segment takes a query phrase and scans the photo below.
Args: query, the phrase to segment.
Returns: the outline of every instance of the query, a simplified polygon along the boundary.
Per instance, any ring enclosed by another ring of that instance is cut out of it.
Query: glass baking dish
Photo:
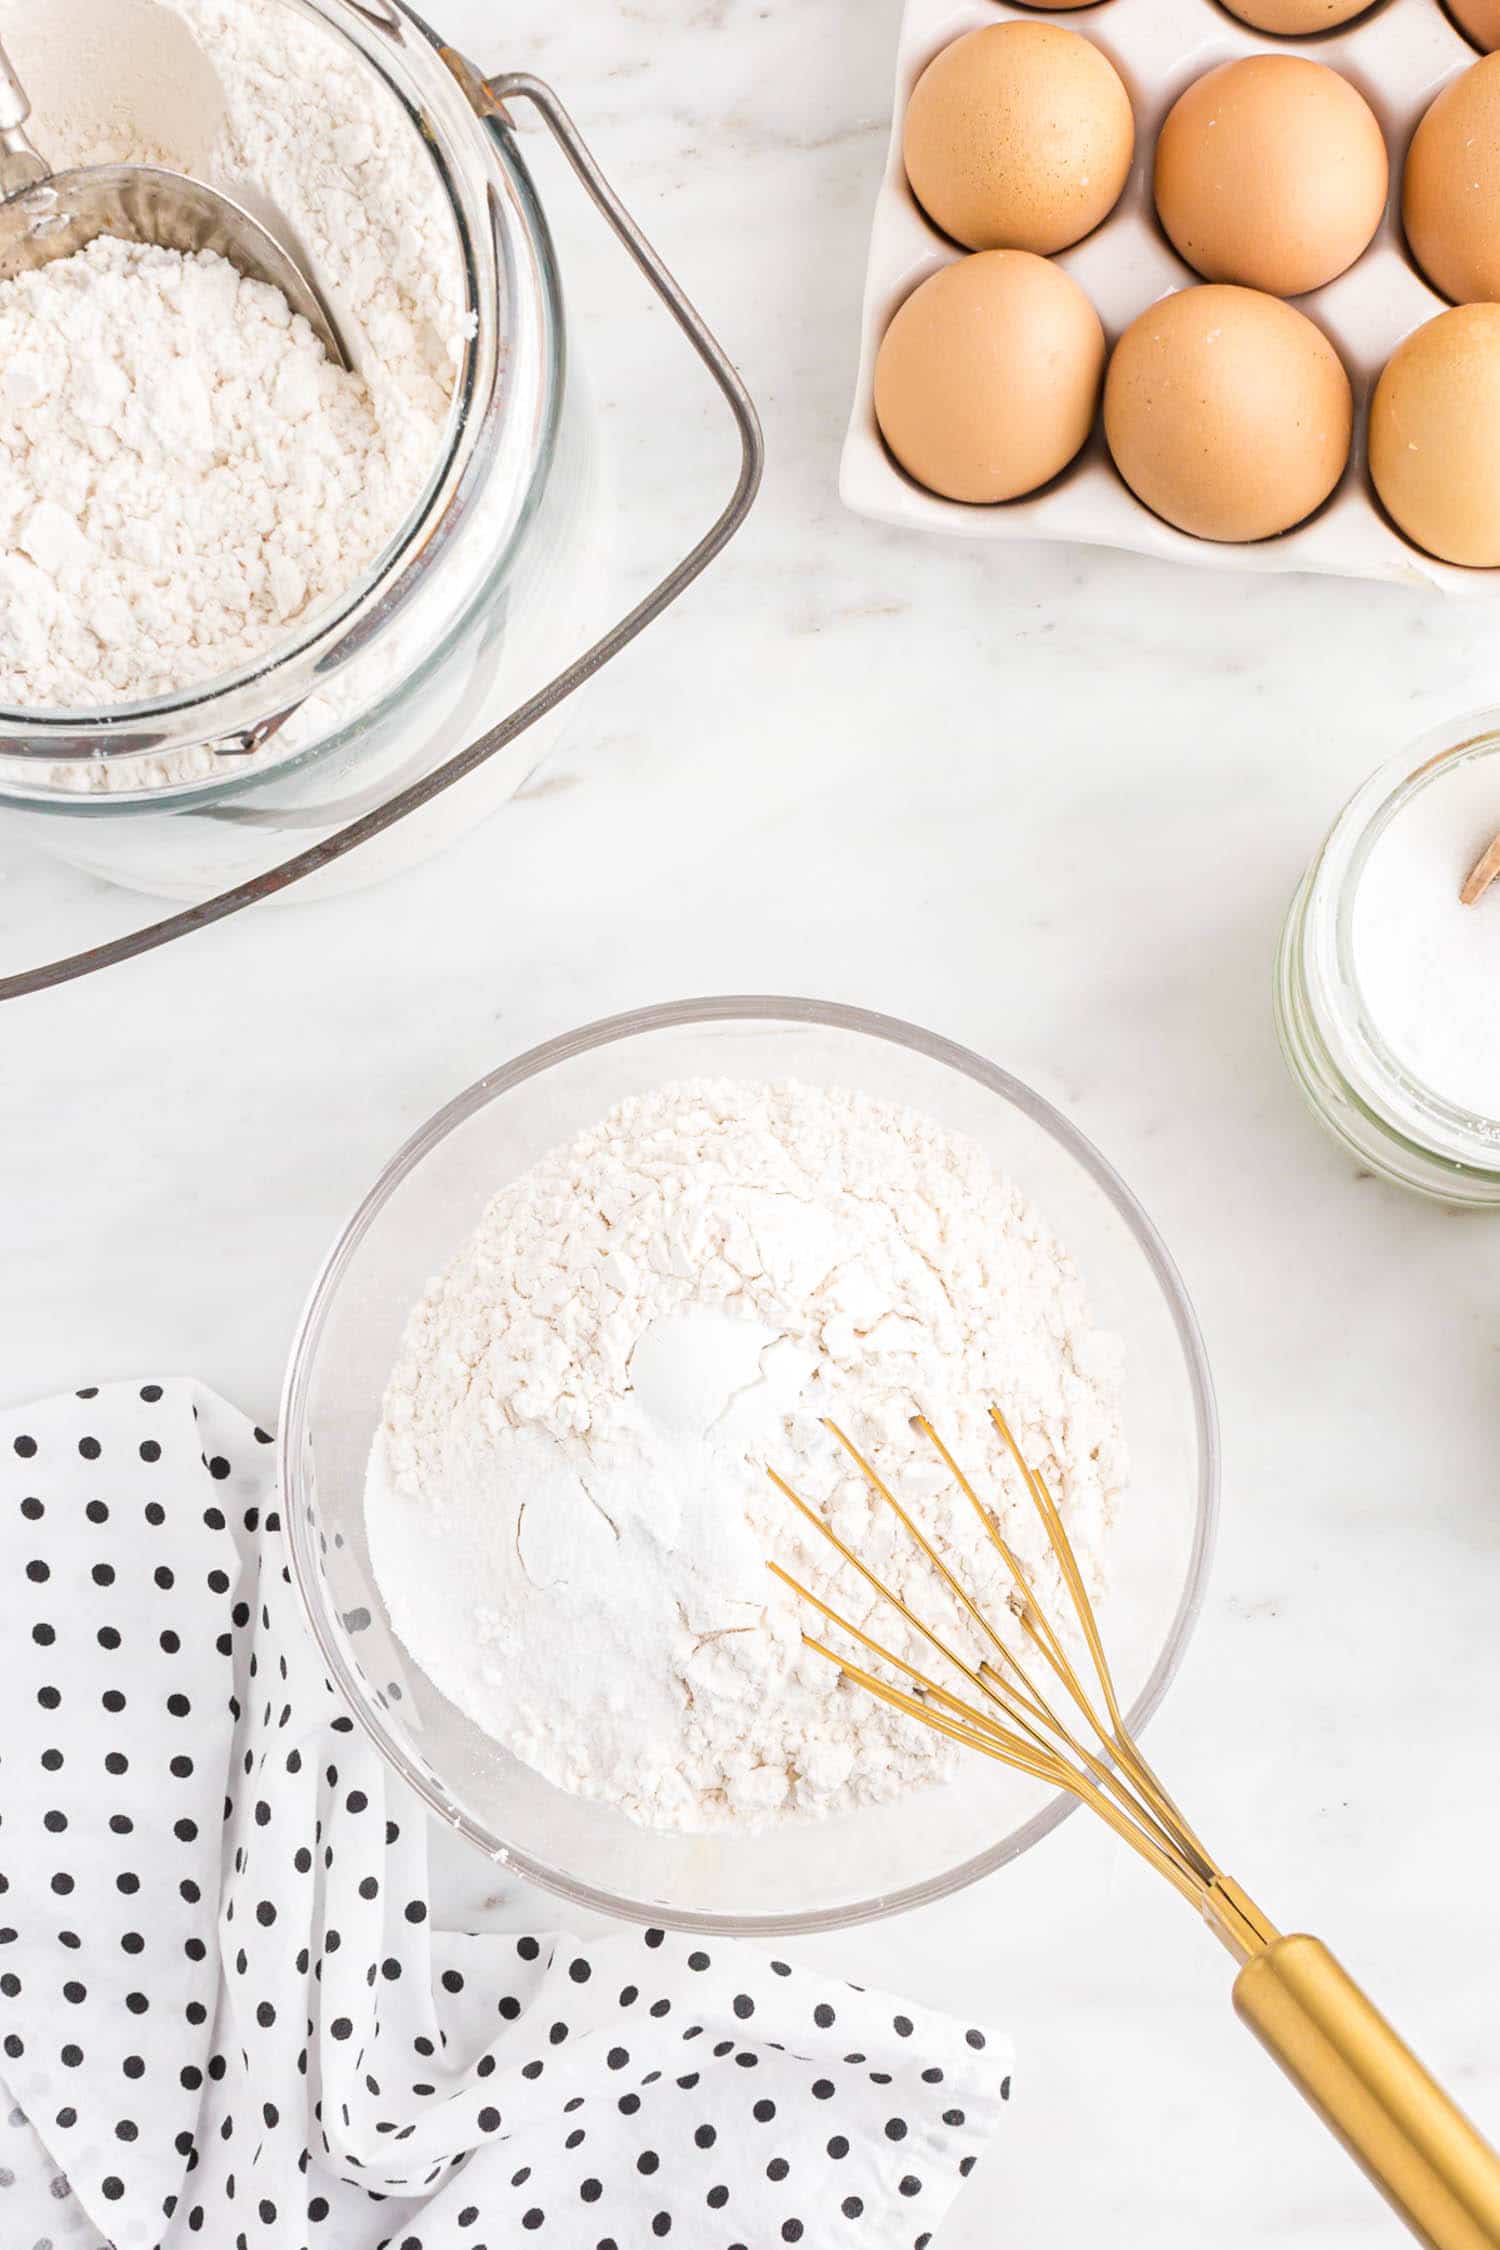
[[[398,0],[267,0],[311,18],[354,47],[425,144],[451,215],[470,326],[440,459],[419,505],[362,582],[254,665],[167,697],[95,711],[0,712],[0,808],[44,849],[117,883],[192,903],[189,911],[47,969],[0,978],[0,999],[41,987],[163,942],[305,879],[367,881],[436,847],[518,788],[545,745],[533,732],[524,754],[503,755],[672,601],[743,521],[759,480],[763,448],[753,407],[722,351],[607,185],[555,94],[524,73],[487,81]],[[512,111],[523,102],[539,115],[585,190],[654,287],[728,402],[740,436],[740,473],[732,496],[702,539],[630,613],[581,653],[574,635],[607,559],[613,522],[596,468],[597,434],[545,210],[519,145]],[[482,781],[454,796],[451,784],[483,770]]]

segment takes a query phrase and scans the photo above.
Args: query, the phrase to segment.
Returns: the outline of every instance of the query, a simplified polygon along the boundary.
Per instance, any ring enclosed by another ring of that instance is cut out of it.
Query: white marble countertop
[[[1224,1527],[1203,1622],[1150,1741],[1201,1825],[1278,1919],[1326,1934],[1491,2133],[1500,2135],[1500,1772],[1491,1717],[1500,1707],[1500,1293],[1494,1229],[1361,1178],[1305,1115],[1278,1059],[1269,1012],[1273,948],[1291,888],[1345,792],[1410,735],[1497,695],[1497,610],[1392,588],[1187,573],[1101,552],[953,546],[878,530],[840,511],[834,473],[853,369],[865,231],[883,146],[897,0],[509,8],[507,39],[482,0],[447,0],[444,27],[489,67],[529,65],[553,80],[741,365],[766,419],[769,474],[751,525],[707,579],[604,678],[522,797],[443,858],[362,897],[261,910],[109,976],[4,1011],[0,1108],[7,1157],[0,1375],[7,1398],[134,1372],[194,1372],[269,1421],[295,1316],[316,1262],[358,1190],[423,1116],[490,1065],[541,1038],[625,1006],[700,991],[803,991],[900,1013],[972,1043],[1056,1099],[1116,1162],[1159,1222],[1197,1299],[1220,1389],[1225,1445]],[[941,2250],[1152,2242],[1161,2250],[1322,2250],[1399,2240],[1394,2224],[1229,2017],[1227,1964],[1171,1896],[1082,1818],[987,1885],[922,1913],[803,1946],[831,1967],[1009,2023],[1019,2043],[1016,2130],[961,2200]],[[623,564],[632,589],[713,512],[731,457],[713,402],[691,379],[668,400],[666,327],[618,256],[581,220],[563,235],[575,316],[588,331],[606,421],[630,470]],[[122,924],[139,904],[32,856],[0,822],[0,958],[11,965]],[[453,1914],[550,1923],[559,1910],[449,1852],[443,1882]]]

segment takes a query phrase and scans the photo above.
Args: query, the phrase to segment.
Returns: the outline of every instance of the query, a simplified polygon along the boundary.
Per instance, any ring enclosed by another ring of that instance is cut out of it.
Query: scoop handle
[[[50,169],[23,129],[31,113],[30,101],[0,41],[0,203],[48,177]]]
[[[24,125],[30,114],[30,102],[1,41],[0,41],[0,130],[16,129]]]
[[[1277,1938],[1245,1964],[1232,1988],[1235,2008],[1417,2237],[1432,2250],[1500,2250],[1500,2160],[1320,1941],[1305,1934]]]

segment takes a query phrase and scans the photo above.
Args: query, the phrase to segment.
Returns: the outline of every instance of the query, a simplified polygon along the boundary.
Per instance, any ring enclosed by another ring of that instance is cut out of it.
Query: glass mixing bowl
[[[600,1912],[697,1929],[766,1934],[844,1925],[933,1900],[996,1869],[1055,1828],[1070,1802],[989,1761],[972,1760],[951,1783],[878,1808],[749,1835],[648,1833],[611,1808],[566,1795],[510,1755],[431,1687],[394,1638],[369,1561],[363,1518],[364,1469],[408,1310],[501,1186],[626,1097],[673,1079],[705,1075],[843,1086],[913,1108],[979,1143],[1036,1204],[1076,1259],[1097,1321],[1125,1342],[1124,1412],[1133,1483],[1113,1533],[1101,1625],[1133,1724],[1151,1713],[1176,1668],[1201,1601],[1217,1508],[1218,1442],[1212,1389],[1200,1333],[1177,1272],[1150,1221],[1102,1156],[1043,1098],[975,1054],[919,1028],[854,1009],[787,999],[733,998],[671,1004],[609,1020],[541,1046],[489,1075],[441,1110],[392,1160],[339,1237],[311,1293],[293,1349],[280,1416],[280,1469],[294,1573],[330,1673],[380,1750],[438,1816],[516,1873]]]

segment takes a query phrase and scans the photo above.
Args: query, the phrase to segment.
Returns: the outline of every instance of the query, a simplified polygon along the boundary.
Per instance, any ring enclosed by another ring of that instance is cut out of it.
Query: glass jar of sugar
[[[317,272],[381,428],[381,458],[404,471],[385,529],[350,581],[328,585],[262,646],[220,627],[238,554],[204,586],[200,642],[179,672],[93,697],[59,671],[45,606],[65,598],[67,556],[47,587],[49,557],[0,504],[0,622],[35,660],[42,693],[0,699],[0,808],[45,850],[117,883],[222,911],[298,880],[364,882],[429,850],[515,792],[540,756],[562,699],[670,600],[741,520],[759,471],[754,414],[722,356],[603,185],[554,96],[524,76],[486,82],[397,0],[103,0],[104,19],[125,7],[173,51],[124,76],[111,66],[117,41],[87,37],[102,0],[0,0],[0,25],[34,91],[36,130],[59,162],[163,161],[201,172],[254,208]],[[745,448],[740,486],[712,530],[619,624],[586,645],[608,616],[602,588],[615,528],[608,460],[566,312],[552,230],[515,127],[539,116],[731,402]],[[102,642],[101,679],[134,610],[146,608],[177,518],[159,504],[125,525],[144,562],[113,603],[70,601],[69,646]],[[272,487],[287,478],[275,443],[255,449]],[[380,478],[361,483],[358,509],[379,519]],[[87,101],[89,57],[103,61],[93,110]],[[265,574],[253,555],[236,591],[258,584]],[[38,389],[11,386],[27,408]],[[221,100],[215,132],[202,119]]]
[[[1500,710],[1490,710],[1436,731],[1377,771],[1346,805],[1292,902],[1279,953],[1276,993],[1278,1029],[1289,1067],[1321,1120],[1362,1163],[1393,1181],[1456,1205],[1500,1206],[1500,884],[1465,904],[1459,895],[1500,828]]]

